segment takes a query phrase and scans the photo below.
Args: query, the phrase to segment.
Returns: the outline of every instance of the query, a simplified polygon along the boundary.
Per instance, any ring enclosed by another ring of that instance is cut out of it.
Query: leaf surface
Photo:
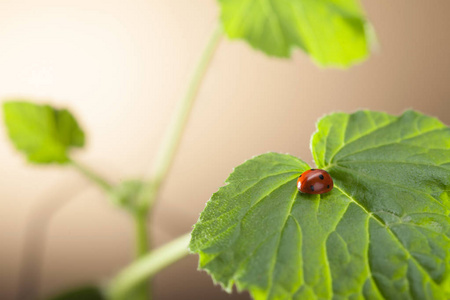
[[[237,167],[227,180],[227,184],[212,196],[193,231],[190,250],[200,254],[200,268],[210,273],[214,280],[229,290],[234,283],[241,290],[249,290],[255,299],[448,299],[450,288],[449,276],[450,272],[450,129],[436,119],[411,111],[397,117],[383,113],[360,111],[353,114],[337,113],[321,118],[312,140],[312,150],[317,167],[327,170],[333,178],[335,187],[329,194],[311,195],[297,192],[296,181],[299,175],[311,167],[291,155],[270,153],[256,157]]]
[[[310,55],[319,65],[330,66],[348,66],[363,59],[368,55],[373,33],[370,29],[358,0],[259,0],[219,0],[221,7],[221,17],[225,30],[230,38],[239,38],[244,39],[257,49],[261,50],[267,54],[280,57],[290,57],[292,48],[299,48]]]
[[[84,146],[85,137],[82,130],[73,116],[67,109],[57,109],[47,105],[43,105],[22,101],[10,101],[3,104],[4,119],[8,132],[9,138],[17,149],[25,154],[30,162],[41,164],[50,163],[65,163],[69,161],[68,153],[71,148]]]

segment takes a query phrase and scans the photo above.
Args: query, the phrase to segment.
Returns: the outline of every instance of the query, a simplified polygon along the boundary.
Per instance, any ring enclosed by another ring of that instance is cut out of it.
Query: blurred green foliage
[[[221,8],[221,19],[226,32],[230,38],[241,38],[249,42],[254,48],[258,49],[271,56],[284,57],[290,57],[293,48],[299,48],[311,56],[314,61],[323,66],[331,66],[346,67],[362,60],[368,56],[371,46],[375,41],[375,35],[362,10],[359,0],[296,0],[284,1],[262,0],[219,0]]]
[[[85,142],[85,136],[83,131],[71,113],[65,109],[58,109],[48,105],[29,102],[19,100],[4,102],[3,109],[4,119],[10,139],[14,145],[20,152],[24,153],[30,162],[39,164],[58,163],[66,163],[70,161],[69,156],[69,149],[76,147],[83,147]]]

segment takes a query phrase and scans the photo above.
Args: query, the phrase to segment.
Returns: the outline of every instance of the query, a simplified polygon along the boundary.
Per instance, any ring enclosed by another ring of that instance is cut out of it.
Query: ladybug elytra
[[[297,183],[297,187],[299,191],[303,193],[314,194],[320,194],[328,192],[333,188],[333,181],[329,173],[324,170],[318,169],[311,169],[302,173],[298,179]]]

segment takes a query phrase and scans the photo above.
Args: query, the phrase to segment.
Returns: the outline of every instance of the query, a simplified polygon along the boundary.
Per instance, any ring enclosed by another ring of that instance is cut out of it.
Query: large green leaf
[[[362,9],[358,0],[219,0],[221,7],[221,17],[225,30],[230,38],[242,38],[249,42],[253,47],[263,51],[267,54],[282,57],[290,57],[292,48],[296,47],[300,48],[311,56],[319,65],[346,66],[362,60],[368,55],[373,33],[370,26],[367,22]]]
[[[72,147],[83,147],[85,138],[84,133],[71,113],[65,109],[57,109],[47,105],[41,105],[23,101],[11,101],[3,103],[4,120],[11,140],[17,149],[25,154],[30,162],[37,163],[65,163],[69,161],[68,152]]]
[[[200,267],[210,273],[214,280],[229,290],[234,283],[241,290],[249,290],[254,299],[449,299],[450,293],[450,129],[435,119],[409,110],[398,118],[384,113],[361,111],[353,114],[337,113],[321,118],[312,140],[312,149],[317,167],[327,170],[333,178],[335,187],[329,194],[311,195],[296,192],[296,181],[300,173],[310,168],[306,163],[290,155],[270,153],[256,157],[237,167],[227,180],[227,184],[212,196],[193,231],[189,249],[200,254]]]

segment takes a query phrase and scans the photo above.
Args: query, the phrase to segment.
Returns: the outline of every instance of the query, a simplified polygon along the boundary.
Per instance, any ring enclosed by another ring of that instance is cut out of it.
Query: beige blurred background
[[[303,53],[296,52],[292,60],[270,59],[239,41],[223,40],[202,88],[173,168],[156,207],[151,225],[156,246],[190,230],[209,197],[221,185],[234,166],[255,155],[270,151],[289,153],[313,163],[308,144],[317,119],[326,113],[366,108],[398,114],[410,107],[439,118],[450,125],[450,1],[399,0],[395,1],[363,1],[378,34],[380,49],[368,61],[347,71],[318,69]],[[76,152],[76,157],[116,182],[147,172],[178,100],[183,92],[190,73],[216,21],[219,8],[214,0],[166,1],[142,0],[116,1],[90,0],[0,0],[0,99],[18,97],[49,101],[59,106],[69,107],[79,118],[88,135],[88,144],[85,150]],[[40,281],[40,296],[46,296],[65,288],[91,281],[106,280],[129,262],[133,254],[133,224],[122,212],[110,205],[99,191],[73,170],[57,167],[40,168],[28,165],[9,143],[2,125],[0,138],[0,299],[12,299],[16,292],[25,226],[37,209],[46,203],[62,206],[49,222]],[[196,272],[197,257],[191,256],[161,273],[156,280],[156,299],[249,299],[247,294],[226,294],[203,272]]]

